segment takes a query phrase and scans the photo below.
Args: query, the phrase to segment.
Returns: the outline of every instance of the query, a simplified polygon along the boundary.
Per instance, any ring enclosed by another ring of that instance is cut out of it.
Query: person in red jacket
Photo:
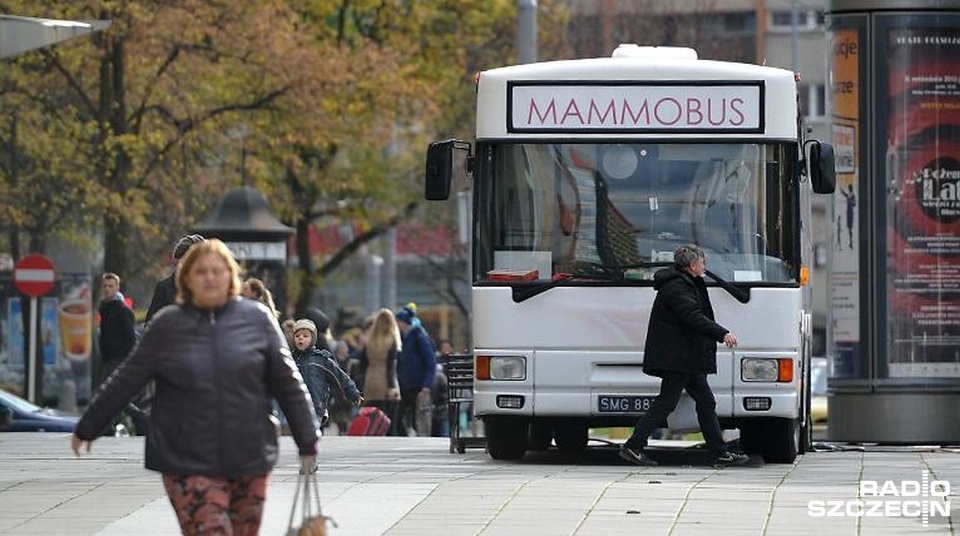
[[[212,239],[193,245],[183,258],[176,275],[177,304],[162,309],[151,322],[134,351],[103,384],[78,423],[70,444],[77,456],[94,441],[109,421],[151,380],[156,386],[145,446],[145,468],[159,472],[184,534],[257,534],[262,516],[269,474],[278,460],[278,424],[272,414],[272,400],[277,399],[287,419],[301,458],[301,472],[310,473],[316,470],[316,444],[320,436],[310,397],[275,318],[262,303],[240,298],[239,267],[223,241]]]

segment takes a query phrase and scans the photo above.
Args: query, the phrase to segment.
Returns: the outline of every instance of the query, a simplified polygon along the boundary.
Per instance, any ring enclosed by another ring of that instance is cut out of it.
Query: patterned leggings
[[[245,476],[230,478],[217,478],[201,476],[186,476],[163,474],[163,483],[169,498],[178,518],[182,533],[189,536],[212,535],[239,536],[257,536],[260,527],[269,475]]]

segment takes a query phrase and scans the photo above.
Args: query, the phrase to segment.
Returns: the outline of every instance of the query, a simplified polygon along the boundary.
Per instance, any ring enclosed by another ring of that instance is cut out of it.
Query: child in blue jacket
[[[363,398],[356,385],[338,365],[330,352],[316,348],[317,328],[313,321],[306,319],[299,319],[294,323],[293,330],[294,348],[292,354],[311,396],[317,416],[321,418],[324,425],[329,417],[329,409],[335,396],[358,406],[362,404]]]

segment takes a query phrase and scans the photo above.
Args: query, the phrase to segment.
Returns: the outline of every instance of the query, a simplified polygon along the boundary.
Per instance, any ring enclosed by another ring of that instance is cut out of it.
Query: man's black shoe
[[[750,457],[748,455],[736,453],[727,452],[713,459],[713,464],[715,467],[736,466],[745,464],[750,461]]]
[[[658,463],[643,453],[643,450],[635,451],[629,448],[624,444],[619,450],[619,456],[623,459],[628,461],[636,465],[653,467],[658,465]]]

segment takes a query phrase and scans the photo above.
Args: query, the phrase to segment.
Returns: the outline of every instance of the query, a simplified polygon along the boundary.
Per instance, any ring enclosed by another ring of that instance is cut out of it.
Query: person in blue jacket
[[[329,415],[329,410],[335,396],[359,407],[364,400],[357,386],[339,366],[329,351],[318,349],[315,345],[318,335],[316,323],[308,319],[297,319],[293,327],[293,338],[294,344],[293,357],[303,377],[311,397],[316,414],[325,425]]]
[[[416,417],[418,409],[425,410],[433,405],[431,396],[436,370],[436,359],[434,346],[426,330],[422,325],[412,305],[407,305],[394,314],[402,336],[401,350],[398,361],[398,379],[400,388],[401,400],[399,412],[401,433],[405,430],[414,430],[419,436],[431,436],[430,418],[425,415],[418,421]]]

